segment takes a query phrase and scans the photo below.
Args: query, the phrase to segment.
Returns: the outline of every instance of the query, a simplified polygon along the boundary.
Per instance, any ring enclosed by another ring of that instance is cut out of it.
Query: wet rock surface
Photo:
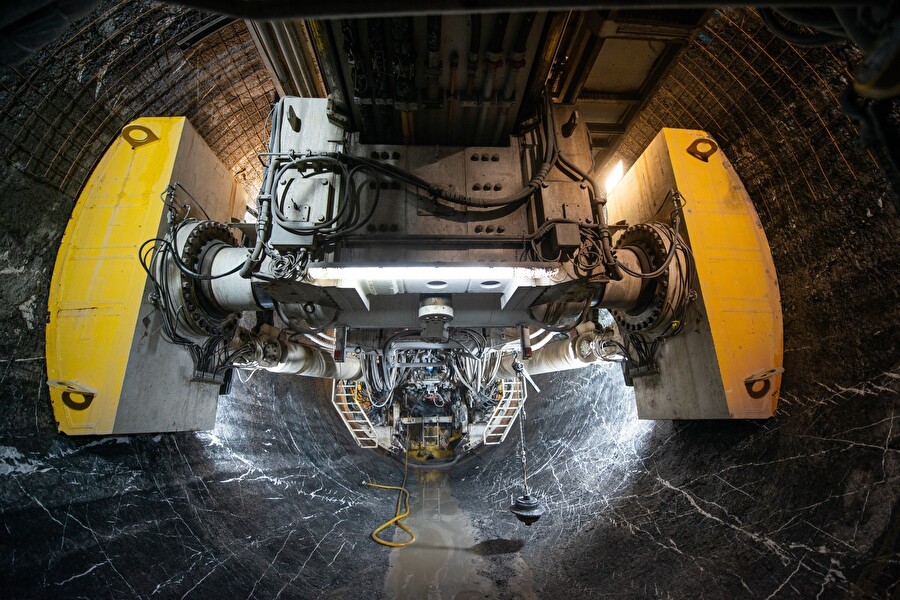
[[[541,382],[541,397],[532,400],[526,430],[530,487],[545,503],[549,512],[532,528],[521,527],[505,510],[520,489],[517,455],[511,445],[466,464],[452,475],[462,508],[481,514],[479,539],[524,540],[521,556],[532,570],[539,569],[536,588],[540,597],[556,597],[560,590],[569,590],[573,597],[889,597],[898,590],[897,490],[900,469],[895,422],[900,397],[900,370],[895,369],[849,387],[823,385],[809,397],[786,393],[775,417],[765,422],[648,422],[636,420],[632,400],[619,389],[618,374],[605,369],[591,374],[560,375]]]

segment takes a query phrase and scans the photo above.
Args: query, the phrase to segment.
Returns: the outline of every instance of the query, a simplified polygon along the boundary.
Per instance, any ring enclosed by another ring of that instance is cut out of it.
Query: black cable
[[[781,23],[773,10],[768,8],[757,8],[757,11],[765,24],[772,33],[783,40],[797,46],[806,47],[820,47],[827,46],[846,41],[845,38],[834,34],[822,31],[818,31],[814,33],[803,33],[789,29],[785,25]]]
[[[375,181],[375,194],[370,207],[365,217],[354,224],[348,226],[333,234],[325,236],[330,240],[346,236],[366,225],[374,214],[380,199],[381,187],[375,173],[371,173]],[[353,177],[358,169],[362,172],[367,168],[360,165],[351,169],[348,175],[348,186],[351,186]],[[365,186],[366,181],[363,181],[358,189],[355,190],[354,195],[355,199],[354,204],[359,207],[359,190]]]
[[[208,214],[202,206],[198,202],[194,196],[181,184],[178,182],[169,185],[164,193],[168,195],[172,200],[170,203],[166,203],[170,208],[178,210],[173,203],[175,191],[179,188],[183,190],[190,198],[194,203],[190,205],[184,205],[185,207],[190,206],[196,206],[203,214],[207,220],[211,220]]]
[[[205,275],[191,271],[178,257],[171,242],[165,239],[159,238],[151,238],[144,242],[138,252],[140,258],[146,246],[151,243],[159,242],[165,246],[172,253],[172,261],[183,274],[194,279],[204,281],[219,279],[239,272],[243,266],[243,262],[227,272],[216,275]],[[148,269],[145,266],[145,271]]]
[[[859,7],[842,7],[834,9],[835,15],[840,25],[851,39],[862,48],[864,52],[869,53],[873,51],[878,41],[878,37],[876,33],[871,31],[860,17],[860,11]]]
[[[812,28],[818,30],[841,30],[841,24],[835,11],[828,7],[820,8],[800,8],[780,7],[773,10],[784,19],[792,23]]]
[[[666,259],[660,267],[650,273],[634,272],[623,264],[619,263],[619,267],[626,273],[634,277],[645,279],[652,279],[660,276],[665,273],[678,249],[683,245],[680,241],[679,233],[680,227],[680,213],[684,205],[684,200],[680,193],[674,190],[670,190],[658,209],[656,215],[666,203],[669,197],[672,197],[674,208],[671,214],[673,221],[672,231],[669,235],[670,243]]]
[[[518,202],[529,197],[538,189],[556,161],[556,152],[555,137],[551,124],[549,96],[545,95],[545,158],[543,163],[529,182],[515,193],[499,198],[473,198],[435,185],[409,172],[392,165],[368,158],[327,152],[305,154],[306,159],[319,157],[330,158],[357,164],[364,164],[387,175],[393,179],[404,182],[411,186],[425,190],[431,197],[466,206],[481,208],[504,206]]]
[[[536,326],[554,333],[569,333],[582,323],[590,310],[593,298],[590,296],[585,299],[582,310],[578,318],[574,321],[572,325],[557,327],[544,323],[538,319],[534,319]]]

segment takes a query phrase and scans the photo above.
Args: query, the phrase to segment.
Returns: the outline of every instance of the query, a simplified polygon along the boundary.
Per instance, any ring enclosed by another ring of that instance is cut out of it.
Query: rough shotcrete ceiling
[[[56,42],[36,53],[25,64],[0,74],[0,137],[3,141],[5,164],[48,184],[74,199],[100,156],[123,125],[141,115],[186,115],[219,157],[250,190],[256,185],[262,170],[256,154],[269,138],[266,121],[274,96],[274,86],[263,67],[244,22],[235,21],[197,40],[198,35],[216,17],[159,2],[105,2]]]

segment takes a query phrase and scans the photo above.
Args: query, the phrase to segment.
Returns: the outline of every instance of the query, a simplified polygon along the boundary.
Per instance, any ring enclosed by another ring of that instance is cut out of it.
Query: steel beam
[[[728,0],[724,2],[706,2],[698,0],[683,2],[676,0],[644,0],[591,2],[587,0],[534,0],[524,2],[520,0],[458,0],[440,1],[396,0],[392,2],[375,4],[367,0],[336,0],[326,3],[300,2],[293,0],[177,0],[177,4],[233,16],[244,19],[284,19],[288,18],[321,19],[344,17],[375,17],[409,15],[482,13],[573,10],[626,8],[658,9],[669,8],[708,8],[732,6],[758,6],[758,0]],[[774,0],[764,4],[768,6],[787,7],[810,7],[823,5],[821,0]],[[830,5],[835,6],[878,5],[877,0],[840,0]]]

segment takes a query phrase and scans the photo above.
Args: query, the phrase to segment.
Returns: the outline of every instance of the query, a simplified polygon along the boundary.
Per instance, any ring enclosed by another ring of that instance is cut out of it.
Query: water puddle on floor
[[[408,547],[392,549],[384,590],[386,598],[441,600],[462,600],[487,597],[536,598],[530,571],[518,552],[524,545],[523,539],[496,539],[477,542],[475,529],[468,514],[460,509],[452,494],[447,472],[431,471],[411,472],[407,486],[411,494],[411,512],[405,523],[415,533],[416,541]],[[408,540],[403,532],[395,531],[394,541]]]

